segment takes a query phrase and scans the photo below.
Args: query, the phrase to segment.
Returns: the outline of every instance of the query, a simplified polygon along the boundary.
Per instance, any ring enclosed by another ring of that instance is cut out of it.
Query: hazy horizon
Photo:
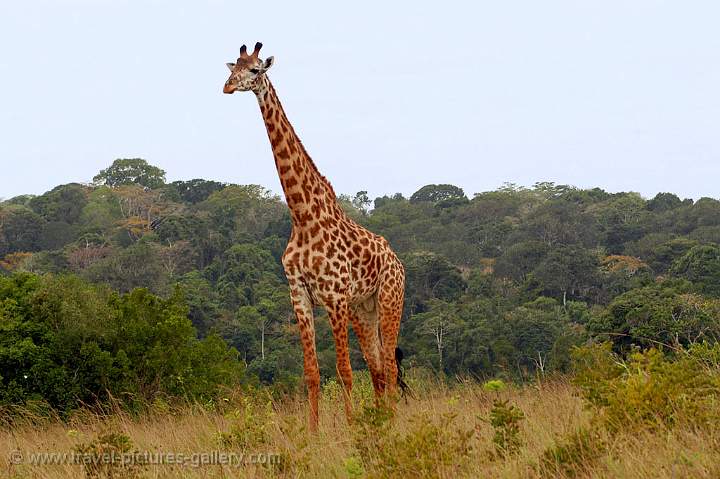
[[[196,2],[81,0],[11,2],[0,7],[0,132],[0,154],[5,170],[0,179],[0,198],[42,193],[61,183],[86,182],[117,158],[141,157],[167,171],[168,180],[200,178],[243,184],[256,183],[281,194],[270,148],[254,95],[248,93],[229,96],[220,92],[228,73],[224,63],[235,59],[242,43],[264,42],[262,56],[275,55],[276,62],[269,75],[298,134],[318,166],[341,194],[367,190],[371,197],[400,192],[407,196],[428,183],[449,183],[462,187],[468,195],[495,189],[506,182],[529,186],[539,180],[615,191],[637,191],[647,198],[664,191],[691,198],[720,196],[711,178],[720,174],[720,90],[720,32],[716,27],[720,4],[702,0],[683,4],[657,0],[580,3],[569,1],[464,4],[420,2],[406,5],[365,1],[362,5],[266,3],[259,7],[224,1]]]

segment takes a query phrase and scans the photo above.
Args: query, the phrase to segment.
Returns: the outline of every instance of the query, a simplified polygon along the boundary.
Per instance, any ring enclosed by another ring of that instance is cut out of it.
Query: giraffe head
[[[262,43],[258,42],[255,46],[253,53],[248,55],[246,44],[240,48],[240,55],[236,62],[226,64],[231,72],[230,76],[224,85],[223,92],[230,95],[236,91],[245,91],[252,90],[260,85],[260,80],[267,70],[273,65],[274,57],[269,57],[263,61],[258,56],[259,52],[262,47]]]

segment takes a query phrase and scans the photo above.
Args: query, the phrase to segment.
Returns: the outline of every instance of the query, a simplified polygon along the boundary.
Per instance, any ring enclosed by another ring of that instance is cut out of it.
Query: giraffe
[[[291,216],[292,232],[282,260],[299,329],[303,353],[305,380],[308,392],[310,429],[316,432],[318,425],[318,401],[320,378],[316,349],[313,307],[322,306],[327,312],[335,341],[337,374],[343,387],[343,397],[347,420],[351,423],[352,411],[350,399],[352,380],[348,341],[348,326],[352,325],[369,368],[377,402],[385,396],[392,397],[396,391],[398,376],[396,350],[403,305],[405,276],[403,266],[384,238],[368,231],[347,216],[339,204],[330,182],[321,174],[308,154],[287,118],[275,90],[266,73],[274,62],[273,56],[261,61],[259,54],[262,44],[258,42],[251,55],[244,44],[235,63],[226,63],[231,73],[223,88],[224,93],[231,94],[237,91],[252,91],[256,96],[269,138],[277,170]]]

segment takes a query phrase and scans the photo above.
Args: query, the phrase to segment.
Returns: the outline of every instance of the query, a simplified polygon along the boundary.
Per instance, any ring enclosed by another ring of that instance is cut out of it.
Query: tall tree
[[[116,159],[111,166],[106,169],[102,170],[93,178],[93,182],[98,185],[107,185],[113,187],[123,185],[137,184],[152,189],[159,188],[165,184],[165,171],[155,166],[149,164],[146,160],[139,158],[134,158],[130,159]]]
[[[443,206],[450,206],[463,203],[467,203],[468,200],[462,188],[448,184],[431,184],[423,187],[412,195],[410,199],[411,202],[431,202]]]

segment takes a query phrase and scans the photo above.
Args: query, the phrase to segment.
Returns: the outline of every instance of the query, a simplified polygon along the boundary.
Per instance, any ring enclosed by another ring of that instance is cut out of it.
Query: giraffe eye
[[[249,71],[254,74],[258,74],[260,71],[259,69],[255,68],[251,69]]]

